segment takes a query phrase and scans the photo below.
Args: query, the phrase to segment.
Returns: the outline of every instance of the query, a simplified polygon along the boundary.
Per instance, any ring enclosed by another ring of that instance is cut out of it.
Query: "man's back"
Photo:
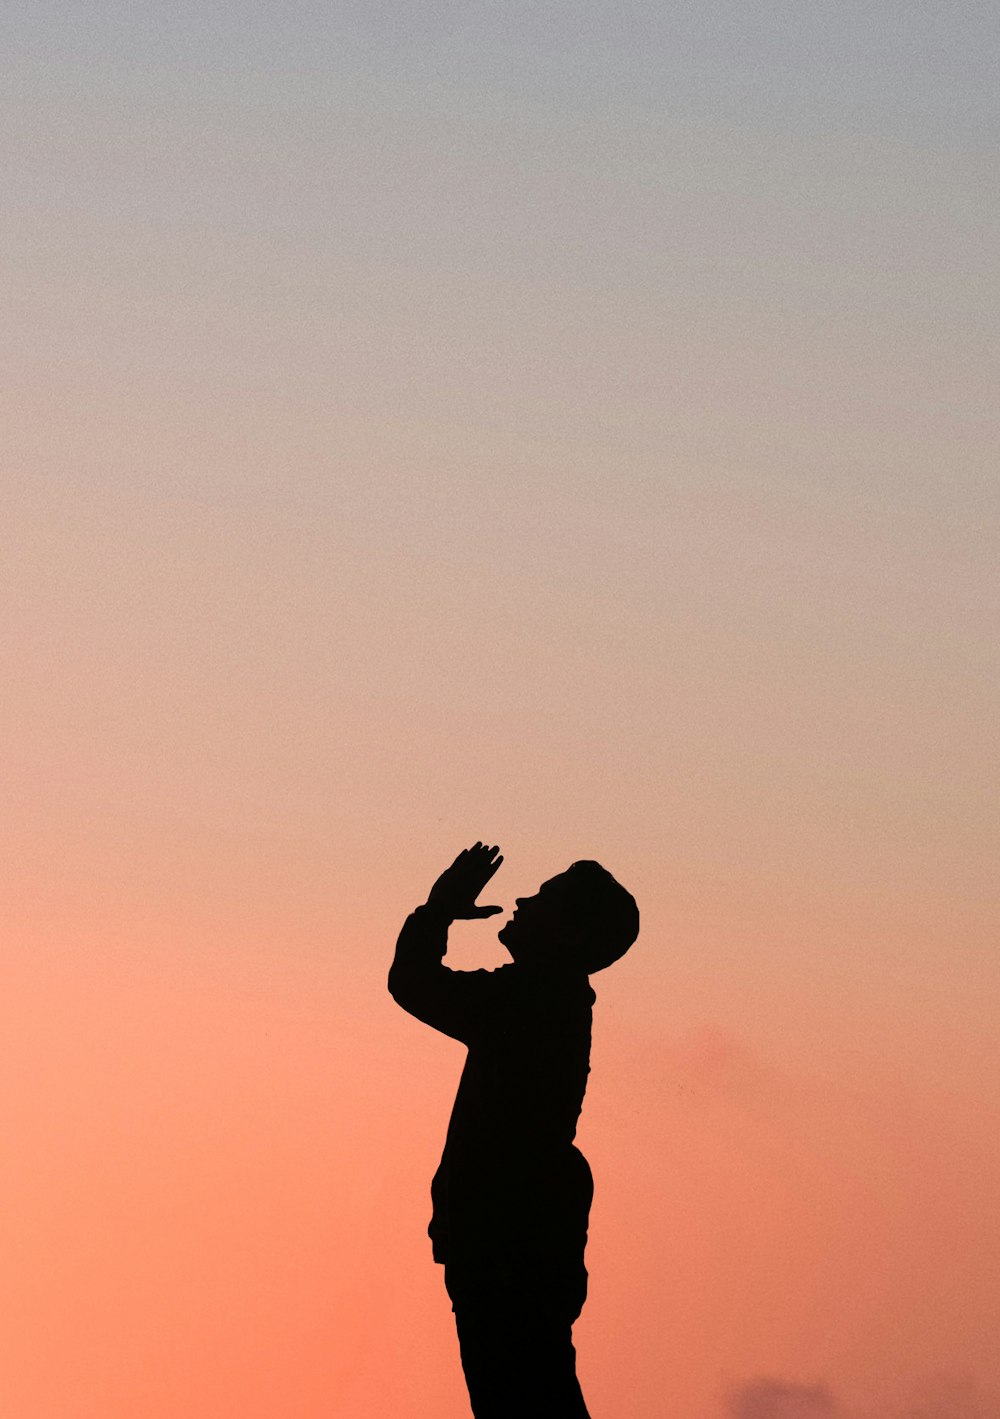
[[[454,1104],[441,1163],[432,1184],[433,1214],[430,1230],[436,1261],[455,1260],[459,1257],[535,1253],[561,1245],[583,1244],[593,1184],[586,1160],[573,1145],[589,1072],[592,1007],[595,997],[585,976],[554,975],[515,964],[484,975],[479,1007],[467,1039],[469,1051]]]
[[[433,1215],[430,1228],[435,1260],[442,1262],[583,1243],[592,1189],[590,1168],[573,1143],[588,1078],[594,993],[585,975],[516,963],[494,971],[452,972],[440,964],[446,945],[446,924],[425,906],[410,914],[400,934],[389,984],[396,1001],[416,1017],[468,1045],[468,1053],[454,1104],[442,1158],[432,1185]]]

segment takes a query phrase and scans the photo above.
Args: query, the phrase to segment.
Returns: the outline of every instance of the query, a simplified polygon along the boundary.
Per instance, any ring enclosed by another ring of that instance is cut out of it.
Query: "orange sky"
[[[589,1252],[591,1295],[577,1330],[580,1370],[595,1419],[987,1419],[1000,1409],[997,994],[995,386],[982,293],[992,259],[990,27],[965,17],[766,7],[584,3],[569,11],[436,3],[394,18],[377,6],[291,7],[250,23],[233,7],[61,3],[18,16],[2,117],[12,146],[3,536],[4,1033],[0,1410],[16,1419],[390,1419],[460,1419],[468,1413],[448,1303],[426,1239],[429,1193],[462,1053],[394,1008],[384,982],[398,925],[461,846],[480,838],[503,846],[495,898],[505,906],[578,857],[599,857],[637,896],[644,924],[634,952],[597,981],[593,1072],[579,1137],[598,1181]],[[488,922],[455,928],[454,965],[505,960]],[[768,1379],[771,1409],[749,1411],[753,1383]]]

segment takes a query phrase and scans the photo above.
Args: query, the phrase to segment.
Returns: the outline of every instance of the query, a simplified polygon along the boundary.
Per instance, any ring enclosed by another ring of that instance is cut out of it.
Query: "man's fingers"
[[[478,842],[472,846],[463,850],[455,861],[457,866],[460,862],[471,869],[482,870],[488,875],[492,875],[503,862],[503,857],[497,845],[488,846]]]
[[[476,915],[483,918],[494,915],[503,911],[501,906],[494,905],[492,906],[482,906],[476,907]]]

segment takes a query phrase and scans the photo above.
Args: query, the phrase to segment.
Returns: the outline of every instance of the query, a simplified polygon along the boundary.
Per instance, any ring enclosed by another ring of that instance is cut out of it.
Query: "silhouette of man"
[[[572,1329],[588,1293],[584,1255],[593,1182],[588,1162],[573,1142],[589,1073],[593,992],[587,977],[621,957],[638,935],[639,914],[633,897],[597,862],[581,861],[544,883],[533,897],[517,899],[516,911],[497,933],[514,962],[495,970],[454,971],[442,965],[451,922],[493,916],[503,908],[477,905],[476,899],[503,861],[498,849],[477,843],[460,854],[402,926],[389,976],[389,991],[402,1009],[469,1047],[440,1164],[432,1183],[432,1219],[428,1230],[454,1311],[463,1367],[475,1419],[589,1419],[576,1373]]]

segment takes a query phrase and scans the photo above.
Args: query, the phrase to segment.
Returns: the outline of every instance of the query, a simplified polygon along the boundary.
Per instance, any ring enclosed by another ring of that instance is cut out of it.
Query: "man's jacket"
[[[536,1259],[551,1264],[582,1262],[593,1183],[588,1163],[573,1143],[589,1072],[593,993],[585,973],[542,968],[522,961],[491,971],[456,972],[444,966],[449,919],[431,904],[417,908],[403,924],[389,976],[389,990],[399,1005],[421,1021],[467,1045],[468,1050],[440,1164],[431,1186],[433,1209],[429,1230],[435,1260],[455,1266],[503,1264],[505,1259]]]

